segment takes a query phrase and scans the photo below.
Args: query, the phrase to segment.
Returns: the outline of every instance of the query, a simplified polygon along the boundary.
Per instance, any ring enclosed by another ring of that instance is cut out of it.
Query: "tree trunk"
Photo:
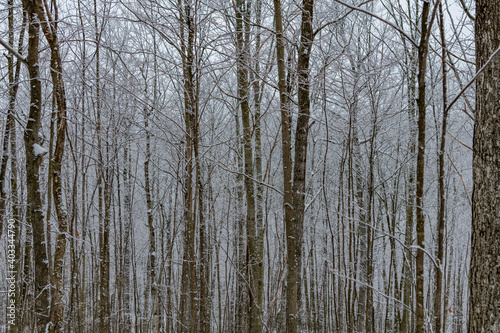
[[[147,272],[147,278],[150,283],[147,287],[146,293],[150,294],[150,304],[148,316],[152,316],[152,322],[146,326],[148,331],[158,331],[159,316],[158,291],[156,269],[156,260],[157,256],[156,247],[156,241],[154,221],[152,195],[150,173],[151,147],[151,142],[149,128],[149,111],[145,107],[144,114],[144,125],[146,140],[146,154],[144,164],[144,187],[146,199],[146,205],[147,225],[149,233],[149,244]]]
[[[408,79],[408,105],[409,149],[410,159],[407,174],[406,204],[405,247],[405,259],[403,267],[403,310],[400,329],[402,333],[408,333],[412,331],[413,306],[414,302],[412,298],[413,282],[414,252],[411,247],[413,245],[414,225],[415,193],[415,160],[414,158],[416,146],[415,141],[416,137],[415,118],[415,83],[414,58],[410,56],[409,62],[411,67],[409,68],[410,73]]]
[[[290,262],[295,259],[295,246],[293,212],[292,170],[290,125],[289,104],[287,90],[287,85],[285,59],[285,39],[283,35],[281,4],[281,0],[274,0],[274,15],[277,53],[276,51],[278,74],[278,85],[280,96],[281,126],[282,140],[282,157],[283,175],[284,197],[283,201],[284,213],[284,219],[287,249],[286,248],[288,269],[287,276],[286,300],[287,298],[286,312],[287,332],[297,332],[297,291],[296,276],[292,269],[296,269],[296,265]]]
[[[186,140],[185,159],[184,210],[185,225],[184,246],[184,255],[182,267],[181,323],[182,327],[181,332],[197,332],[197,323],[196,312],[197,306],[196,277],[195,236],[196,222],[193,215],[193,201],[194,197],[193,184],[193,126],[195,114],[194,72],[195,68],[194,49],[194,40],[195,34],[192,9],[189,1],[179,1],[181,32],[181,54],[183,66],[184,100],[184,108]]]
[[[0,175],[0,189],[1,193],[0,204],[0,221],[4,221],[6,202],[5,180],[9,154],[7,153],[10,145],[10,151],[11,159],[10,163],[11,171],[10,179],[11,183],[11,195],[13,199],[12,205],[14,226],[13,232],[15,251],[15,260],[14,271],[17,277],[17,292],[14,300],[19,308],[22,303],[22,283],[23,275],[21,269],[21,226],[19,217],[19,205],[17,179],[16,137],[15,114],[15,107],[19,83],[19,78],[21,66],[21,62],[19,59],[14,67],[14,56],[9,54],[8,59],[9,101],[4,135],[3,150]],[[14,49],[14,15],[13,0],[8,0],[9,45]],[[18,48],[18,53],[21,53],[24,37],[26,21],[26,17],[23,12],[23,22],[19,37]],[[13,333],[21,330],[20,312],[17,312],[14,320],[14,324],[9,326]],[[0,238],[2,233],[0,229]]]
[[[425,98],[427,58],[428,50],[428,37],[430,26],[428,21],[430,9],[430,2],[424,2],[421,20],[421,33],[418,51],[418,97],[417,101],[418,113],[418,130],[417,153],[416,188],[416,212],[417,234],[416,275],[416,318],[417,324],[416,333],[425,333],[425,315],[424,292],[424,280],[425,276],[424,265],[425,217],[423,207],[424,185],[425,152],[426,102]]]
[[[248,38],[249,3],[244,0],[236,0],[236,7],[237,73],[239,105],[240,104],[243,133],[244,169],[245,176],[244,181],[246,201],[246,237],[247,241],[246,272],[248,287],[247,297],[248,301],[247,313],[248,319],[248,332],[257,333],[262,332],[261,309],[255,298],[258,284],[256,278],[255,269],[259,260],[257,250],[256,206],[255,201],[254,172],[254,167],[252,141],[252,130],[250,122],[250,116],[249,91],[250,86],[248,69],[250,64],[248,53],[249,49]]]
[[[64,295],[63,276],[64,257],[66,250],[66,235],[68,227],[68,219],[66,209],[63,202],[62,181],[61,175],[62,171],[62,164],[66,135],[66,100],[62,69],[62,61],[60,53],[60,48],[57,33],[57,7],[54,8],[55,17],[52,19],[50,13],[44,11],[44,7],[40,0],[36,0],[37,11],[41,24],[42,30],[49,44],[51,51],[51,72],[52,82],[54,89],[57,110],[56,129],[56,141],[52,164],[52,173],[51,177],[52,183],[52,193],[54,205],[58,220],[58,231],[51,282],[53,291],[51,301],[51,310],[50,319],[54,332],[63,332],[63,326],[64,306],[63,299]]]
[[[257,232],[256,245],[256,250],[255,277],[257,286],[255,291],[256,304],[261,310],[261,315],[264,316],[264,235],[265,229],[264,225],[263,206],[263,192],[262,155],[262,142],[261,119],[261,83],[258,77],[260,77],[260,61],[258,56],[261,46],[260,26],[262,19],[262,0],[257,0],[255,11],[256,11],[256,20],[255,18],[256,29],[255,46],[254,71],[250,73],[250,81],[252,84],[254,97],[255,119],[254,123],[255,125],[255,176],[258,182],[256,185],[256,228]]]
[[[295,157],[293,175],[293,197],[294,219],[292,223],[292,238],[286,237],[291,248],[287,251],[293,256],[288,257],[289,270],[287,280],[287,331],[292,333],[300,331],[301,284],[302,257],[303,243],[303,230],[305,206],[306,179],[308,138],[309,128],[310,105],[309,66],[310,56],[314,37],[312,25],[313,19],[314,0],[302,0],[301,37],[298,52],[297,70],[298,82],[298,115],[295,136]]]
[[[500,100],[497,95],[500,90],[500,59],[498,55],[487,64],[488,59],[496,49],[500,47],[500,0],[476,0],[476,65],[478,69],[486,65],[489,66],[477,80],[476,85],[476,107],[474,135],[473,175],[474,187],[472,207],[472,241],[470,275],[469,325],[469,333],[491,333],[500,331],[500,215],[500,106]]]
[[[446,46],[444,22],[442,3],[440,1],[439,6],[439,25],[442,50],[441,54],[443,82],[442,81],[443,107],[443,118],[442,123],[440,149],[438,153],[438,220],[438,228],[437,232],[438,236],[437,243],[438,246],[436,259],[439,266],[435,269],[435,278],[436,288],[434,298],[434,324],[436,333],[441,333],[443,324],[443,273],[445,269],[444,262],[445,248],[444,250],[445,216],[445,212],[446,208],[445,203],[444,168],[444,156],[446,144],[447,117],[448,115],[447,90],[447,83],[446,50]]]
[[[23,7],[27,14],[29,26],[28,31],[29,37],[27,63],[30,80],[30,105],[28,118],[24,136],[26,160],[27,194],[27,222],[32,227],[33,243],[33,256],[35,268],[34,288],[35,298],[35,313],[37,332],[45,332],[49,323],[49,310],[48,266],[47,247],[45,233],[43,207],[41,195],[40,176],[40,166],[44,155],[40,149],[35,150],[40,141],[39,135],[41,124],[42,90],[39,75],[39,36],[40,24],[37,14],[36,2],[23,0]]]

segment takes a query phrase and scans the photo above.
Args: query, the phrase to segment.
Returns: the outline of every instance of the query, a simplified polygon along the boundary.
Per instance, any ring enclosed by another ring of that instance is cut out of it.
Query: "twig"
[[[391,27],[396,30],[403,36],[416,48],[418,48],[418,46],[415,41],[402,30],[394,24],[364,9],[354,6],[345,3],[339,0],[334,0],[337,2],[353,10],[355,10],[364,13],[377,19],[385,23]]]

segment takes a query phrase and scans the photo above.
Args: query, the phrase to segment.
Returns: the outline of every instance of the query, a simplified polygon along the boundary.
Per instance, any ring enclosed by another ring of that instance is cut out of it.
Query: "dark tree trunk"
[[[181,315],[182,328],[181,332],[197,332],[197,320],[196,316],[197,304],[196,279],[196,260],[195,235],[196,223],[193,208],[194,193],[193,188],[194,173],[193,152],[193,143],[195,115],[195,96],[194,73],[195,69],[194,46],[195,32],[193,20],[194,16],[190,1],[179,1],[181,31],[181,53],[183,68],[184,98],[185,132],[186,132],[185,169],[184,199],[185,203],[184,214],[186,224],[184,238],[184,255],[182,267],[182,280]]]
[[[420,41],[418,49],[418,97],[417,101],[418,113],[418,129],[417,152],[416,187],[416,205],[417,241],[416,270],[416,318],[417,324],[416,333],[425,333],[425,314],[424,291],[424,280],[425,276],[424,263],[425,218],[423,207],[424,185],[425,153],[426,139],[425,140],[426,122],[426,77],[428,46],[428,36],[431,24],[428,21],[430,9],[430,2],[424,2],[421,19],[421,32]]]
[[[500,211],[500,102],[498,94],[500,90],[500,57],[496,56],[488,65],[487,69],[479,77],[476,83],[476,114],[474,134],[473,171],[474,190],[472,204],[472,240],[470,276],[469,333],[492,333],[500,331]],[[500,0],[476,0],[476,64],[478,69],[484,66],[492,54],[500,45]]]
[[[292,172],[290,123],[289,104],[288,97],[285,58],[285,39],[283,35],[283,30],[281,4],[281,0],[274,0],[274,15],[277,53],[278,85],[280,96],[281,128],[282,157],[284,196],[283,200],[284,216],[287,250],[286,248],[288,269],[287,274],[286,310],[287,332],[296,332],[297,330],[295,314],[297,314],[296,282],[294,279],[294,272],[291,272],[295,265],[290,263],[295,257],[295,246],[293,218],[293,208],[292,203],[293,199],[292,184]]]
[[[40,154],[33,148],[40,143],[39,135],[41,123],[42,90],[39,75],[39,38],[40,24],[37,15],[36,2],[24,0],[23,6],[27,14],[29,26],[28,32],[29,36],[27,63],[30,80],[30,103],[29,114],[24,136],[26,160],[27,194],[27,222],[32,227],[33,243],[33,257],[35,269],[34,275],[35,311],[36,323],[38,332],[45,332],[49,321],[48,261],[45,240],[44,218],[40,183],[40,167],[44,153]]]
[[[287,332],[300,332],[301,287],[302,254],[303,232],[305,205],[306,179],[308,135],[309,131],[310,104],[309,65],[310,57],[314,36],[312,25],[313,19],[314,0],[303,0],[302,7],[301,30],[301,35],[298,53],[297,69],[298,83],[298,115],[295,136],[295,157],[293,175],[293,198],[294,218],[292,228],[292,232],[293,238],[287,237],[288,245],[292,248],[287,251],[293,256],[288,257],[289,270],[287,284],[287,305],[289,301],[291,306],[287,306]]]
[[[444,155],[446,144],[446,136],[448,109],[447,97],[446,56],[446,46],[444,22],[442,3],[440,1],[439,6],[439,25],[442,48],[441,58],[442,56],[442,67],[443,81],[442,85],[443,101],[443,117],[441,135],[440,149],[438,153],[438,199],[439,203],[438,210],[438,240],[437,261],[439,265],[436,269],[435,279],[436,287],[434,302],[435,333],[441,333],[443,324],[443,284],[444,258],[445,208],[444,163]]]

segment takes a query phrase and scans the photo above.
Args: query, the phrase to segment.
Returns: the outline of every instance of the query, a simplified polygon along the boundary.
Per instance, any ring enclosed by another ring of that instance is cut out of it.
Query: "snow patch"
[[[38,144],[34,143],[36,144],[33,144],[33,148],[35,156],[47,154],[47,150]]]

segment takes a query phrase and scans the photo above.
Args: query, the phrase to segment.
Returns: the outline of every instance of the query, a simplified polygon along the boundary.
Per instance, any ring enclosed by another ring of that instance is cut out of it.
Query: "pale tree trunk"
[[[469,333],[492,333],[500,331],[500,215],[500,114],[500,100],[497,95],[500,90],[500,59],[498,55],[487,63],[493,52],[500,47],[500,0],[476,0],[476,24],[475,28],[476,42],[476,65],[478,69],[486,65],[489,67],[478,77],[476,84],[476,108],[474,133],[473,172],[474,189],[472,207],[472,242],[470,276],[469,324],[468,322]]]
[[[256,249],[255,278],[257,286],[255,291],[256,304],[261,310],[261,315],[264,316],[264,240],[265,226],[264,228],[263,203],[263,185],[261,184],[263,180],[262,167],[262,145],[261,122],[261,83],[258,77],[260,76],[260,61],[258,56],[261,46],[260,26],[262,19],[262,0],[257,0],[255,9],[256,13],[256,17],[255,22],[256,26],[254,72],[250,72],[250,79],[253,89],[255,114],[254,118],[255,130],[255,176],[258,182],[256,185],[256,228],[257,232],[256,245]]]
[[[149,282],[146,292],[146,296],[150,294],[151,295],[150,300],[151,302],[149,308],[150,311],[148,315],[152,317],[152,322],[147,324],[147,330],[156,331],[158,330],[159,315],[158,292],[156,269],[156,260],[157,256],[156,251],[156,241],[154,221],[152,195],[150,173],[151,147],[151,142],[149,130],[149,112],[146,108],[144,111],[144,126],[146,138],[146,154],[144,164],[144,185],[146,200],[146,206],[147,224],[149,232],[149,248],[147,270],[147,278]]]
[[[38,145],[40,141],[39,134],[41,125],[42,90],[39,75],[39,35],[40,25],[37,13],[36,2],[23,0],[23,6],[28,18],[29,27],[28,31],[29,37],[27,63],[30,80],[30,103],[29,114],[24,135],[26,162],[27,192],[27,222],[32,227],[33,243],[33,258],[35,269],[34,275],[35,313],[37,332],[45,332],[49,323],[49,286],[47,248],[50,248],[49,244],[45,244],[46,239],[45,235],[43,207],[41,195],[40,176],[40,167],[44,154],[37,154],[34,149],[34,145]]]
[[[19,83],[19,78],[21,66],[21,60],[18,59],[14,67],[14,56],[9,53],[8,60],[9,100],[3,143],[3,152],[0,170],[0,189],[1,193],[0,202],[0,222],[3,222],[6,215],[6,194],[5,187],[6,173],[9,155],[8,150],[10,145],[10,158],[11,176],[10,174],[12,204],[14,225],[15,249],[15,266],[14,271],[17,272],[17,291],[15,301],[20,307],[22,298],[22,283],[23,275],[21,271],[21,228],[19,217],[19,203],[17,183],[16,133],[15,120],[15,107]],[[8,0],[9,45],[14,49],[14,15],[13,0]],[[23,21],[18,43],[18,53],[21,53],[24,37],[26,21],[26,17],[23,12]],[[14,321],[14,325],[10,326],[12,332],[16,332],[21,329],[20,312],[18,312]],[[0,226],[0,238],[2,234],[2,229]]]
[[[405,209],[406,216],[405,233],[405,247],[404,264],[402,270],[402,290],[403,306],[400,330],[403,333],[408,333],[412,331],[413,306],[414,302],[412,298],[413,282],[414,252],[411,247],[413,245],[414,225],[415,195],[415,161],[416,139],[417,136],[415,119],[416,115],[416,74],[415,53],[411,47],[407,53],[406,64],[408,68],[406,78],[407,82],[408,114],[409,140],[409,154],[410,158],[408,164],[407,171]]]

